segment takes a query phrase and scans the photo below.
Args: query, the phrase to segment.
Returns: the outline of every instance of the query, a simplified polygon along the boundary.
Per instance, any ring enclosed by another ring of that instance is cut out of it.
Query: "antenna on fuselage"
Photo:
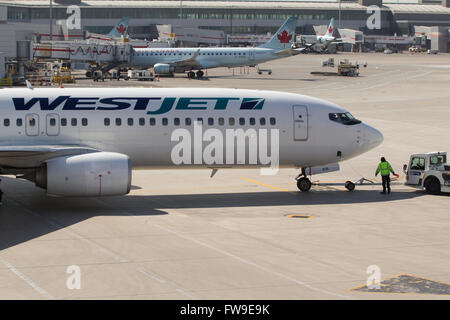
[[[34,90],[34,88],[30,82],[31,81],[27,80],[25,81],[28,89],[33,90]]]

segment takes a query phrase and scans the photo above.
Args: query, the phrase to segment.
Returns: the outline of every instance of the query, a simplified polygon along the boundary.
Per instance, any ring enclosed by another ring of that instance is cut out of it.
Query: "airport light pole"
[[[339,8],[338,12],[339,11],[338,27],[340,30],[341,26],[341,0],[339,0]]]
[[[49,15],[50,25],[49,38],[51,42],[52,40],[52,35],[53,31],[52,22],[53,19],[52,14],[52,0],[50,0],[50,13]]]

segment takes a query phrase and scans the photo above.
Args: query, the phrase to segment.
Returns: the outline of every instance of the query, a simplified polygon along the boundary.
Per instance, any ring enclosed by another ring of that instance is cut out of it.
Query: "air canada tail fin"
[[[293,17],[288,18],[268,42],[260,46],[260,47],[264,48],[268,48],[277,50],[281,50],[291,48],[295,40],[295,31],[298,19],[298,17],[291,16]]]
[[[126,37],[128,34],[128,30],[129,18],[127,17],[123,17],[117,25],[113,27],[113,28],[108,34],[108,36],[117,37],[119,38],[123,36],[124,37]]]
[[[334,18],[332,17],[330,21],[329,25],[325,34],[326,37],[333,37],[334,29]]]

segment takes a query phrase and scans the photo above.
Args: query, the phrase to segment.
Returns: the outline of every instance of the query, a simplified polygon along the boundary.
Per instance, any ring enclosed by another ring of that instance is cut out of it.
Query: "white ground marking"
[[[36,212],[29,209],[15,200],[10,199],[9,202],[12,202],[21,208],[28,213],[37,217],[43,220],[48,224],[58,229],[62,229],[69,234],[77,239],[82,241],[86,243],[100,251],[110,256],[115,260],[119,262],[128,262],[128,260],[122,257],[108,249],[86,238],[67,227],[62,226],[56,222],[43,216]]]
[[[33,281],[28,277],[21,272],[10,263],[4,259],[0,257],[0,262],[2,262],[6,267],[20,278],[30,286],[37,292],[43,296],[48,299],[54,299],[48,292],[40,287]]]
[[[151,273],[142,269],[137,269],[137,271],[155,280],[156,280],[161,283],[166,283],[166,280],[162,279]]]
[[[318,288],[312,286],[306,283],[278,272],[257,264],[244,258],[240,257],[222,249],[217,248],[211,245],[206,243],[182,234],[157,224],[150,222],[148,223],[162,230],[175,235],[183,239],[190,241],[199,245],[215,251],[234,259],[240,262],[254,267],[258,269],[268,273],[285,279],[299,285],[318,292],[332,296],[348,299],[352,299],[351,297],[332,292]],[[101,200],[97,200],[106,206],[116,210],[118,208],[114,208],[108,204]],[[122,213],[126,214],[130,216],[135,216],[135,215],[124,210],[120,209]],[[180,289],[176,290],[182,293],[187,293]]]

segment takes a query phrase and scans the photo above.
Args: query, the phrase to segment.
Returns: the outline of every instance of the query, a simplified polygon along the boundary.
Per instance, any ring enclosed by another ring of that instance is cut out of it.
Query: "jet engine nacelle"
[[[45,165],[39,168],[36,172],[35,182],[37,186],[46,189],[48,194],[59,196],[108,196],[123,195],[129,193],[131,185],[131,162],[129,157],[123,154],[108,152],[97,152],[85,154],[59,157],[46,161]]]
[[[174,67],[173,67],[168,64],[158,63],[154,65],[154,73],[157,74],[172,74],[174,71]]]

